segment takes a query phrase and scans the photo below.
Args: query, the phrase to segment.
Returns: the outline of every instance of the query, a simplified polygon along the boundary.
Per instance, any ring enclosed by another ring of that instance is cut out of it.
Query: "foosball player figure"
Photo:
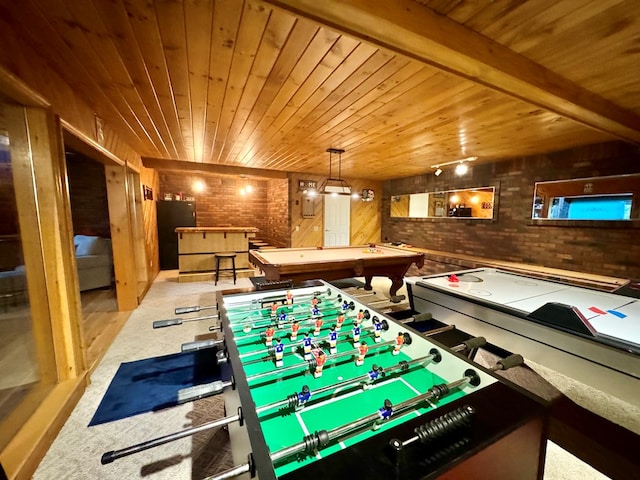
[[[378,318],[374,316],[373,318],[374,328],[374,332],[375,342],[377,343],[381,342],[381,340],[382,324]]]
[[[274,302],[271,306],[270,316],[273,318],[275,318],[277,315],[277,310],[278,306],[277,303]]]
[[[303,408],[306,403],[307,403],[311,396],[311,393],[309,388],[307,385],[303,385],[302,390],[302,391],[297,394],[297,404],[295,407],[296,410],[299,410]]]
[[[315,378],[319,378],[322,374],[323,367],[325,363],[327,358],[323,351],[321,350],[320,350],[315,358],[316,362],[316,366],[315,370],[314,375]]]
[[[287,291],[286,296],[286,304],[288,305],[292,305],[293,303],[293,295],[291,291]]]
[[[315,296],[314,296],[311,301],[311,306],[314,307],[318,305],[319,303],[319,299]]]
[[[356,319],[356,324],[359,326],[362,322],[364,319],[364,311],[361,309],[360,309],[357,314]]]
[[[395,340],[396,342],[394,346],[393,355],[398,355],[403,344],[405,339],[404,336],[402,332],[398,332],[398,334]]]
[[[305,331],[303,342],[304,359],[306,360],[310,360],[311,359],[312,339],[309,335],[309,333]]]
[[[342,312],[347,312],[349,309],[349,304],[346,300],[342,303],[341,308]]]
[[[280,339],[276,339],[275,342],[274,352],[275,356],[275,361],[276,367],[281,367],[283,366],[284,344]]]
[[[265,334],[266,338],[265,345],[267,346],[271,346],[272,344],[273,337],[275,332],[275,328],[271,325],[267,327]]]
[[[355,362],[356,366],[362,366],[364,362],[364,358],[366,354],[368,351],[368,347],[366,343],[362,342],[358,348],[359,352],[358,351],[358,356]]]
[[[314,317],[320,316],[320,311],[318,307],[317,306],[313,306],[311,310],[311,316]]]
[[[354,348],[358,348],[360,345],[360,335],[361,331],[360,327],[356,324],[354,322],[354,327],[352,328],[353,344]]]
[[[379,429],[383,422],[388,421],[391,417],[393,413],[393,407],[392,403],[389,399],[385,399],[382,407],[378,409],[378,413],[380,418],[374,423],[373,428],[375,430]]]
[[[287,313],[283,311],[281,311],[278,316],[278,328],[282,328],[287,322]]]
[[[379,365],[374,364],[371,369],[368,373],[368,378],[364,384],[363,382],[362,388],[365,389],[369,388],[370,384],[371,384],[380,378],[384,376],[383,368],[378,366]]]
[[[296,341],[297,339],[298,332],[300,327],[299,322],[295,319],[291,325],[291,331],[290,340],[292,341]]]
[[[331,325],[328,337],[330,349],[330,353],[334,355],[337,351],[336,349],[337,339],[337,334],[336,327]]]
[[[323,319],[320,317],[318,317],[315,321],[315,325],[314,336],[318,336],[322,327],[323,323]]]
[[[337,318],[336,321],[336,330],[339,331],[340,331],[345,319],[345,315],[341,313],[340,313]]]

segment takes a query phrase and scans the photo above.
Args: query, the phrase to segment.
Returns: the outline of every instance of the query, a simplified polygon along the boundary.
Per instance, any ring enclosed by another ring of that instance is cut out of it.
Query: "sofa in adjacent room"
[[[95,236],[75,235],[74,240],[76,259],[80,289],[82,291],[111,286],[113,275],[113,265],[111,243],[111,239]]]

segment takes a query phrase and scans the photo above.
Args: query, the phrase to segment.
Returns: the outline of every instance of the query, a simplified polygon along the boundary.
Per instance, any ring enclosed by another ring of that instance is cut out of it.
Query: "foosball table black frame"
[[[306,480],[313,478],[430,479],[434,478],[453,479],[490,478],[494,480],[541,479],[544,469],[547,422],[549,406],[546,402],[457,353],[450,352],[468,362],[470,368],[483,371],[496,378],[497,382],[415,418],[407,421],[323,459],[304,466],[280,477],[276,475],[267,445],[241,363],[238,349],[233,341],[226,341],[225,346],[234,374],[236,389],[242,408],[251,450],[247,454],[250,461],[252,474],[256,472],[261,480]],[[412,448],[395,451],[389,445],[392,439],[403,440],[415,436],[415,428],[430,422],[438,423],[439,419],[469,406],[475,411],[470,426],[423,445],[412,445]],[[225,339],[234,339],[224,308],[220,308],[222,327]],[[230,291],[217,293],[218,306],[223,305],[223,295]],[[430,339],[436,348],[447,350],[446,346]],[[305,282],[307,287],[314,282]],[[325,286],[318,281],[317,286]]]

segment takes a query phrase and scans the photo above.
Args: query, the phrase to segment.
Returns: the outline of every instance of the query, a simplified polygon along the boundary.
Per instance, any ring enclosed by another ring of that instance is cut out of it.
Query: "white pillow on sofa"
[[[110,240],[108,239],[95,236],[75,235],[74,240],[75,250],[76,256],[99,255],[110,255],[109,246]]]

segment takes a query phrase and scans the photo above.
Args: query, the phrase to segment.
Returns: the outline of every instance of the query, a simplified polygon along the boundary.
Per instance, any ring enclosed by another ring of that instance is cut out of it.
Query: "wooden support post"
[[[135,257],[130,207],[130,193],[127,187],[126,166],[114,165],[107,165],[105,169],[112,244],[118,306],[119,311],[126,311],[135,309],[138,304],[137,283],[135,263],[130,260]]]

